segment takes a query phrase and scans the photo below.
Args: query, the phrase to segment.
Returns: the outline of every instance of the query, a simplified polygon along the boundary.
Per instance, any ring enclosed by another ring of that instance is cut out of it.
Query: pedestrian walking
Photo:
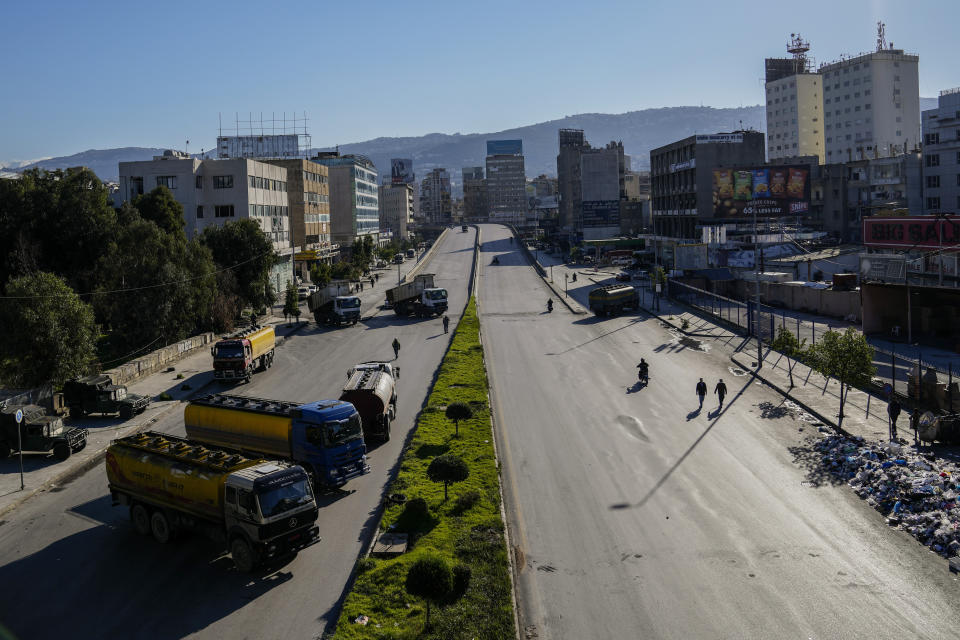
[[[359,283],[361,293],[362,291],[363,293],[364,287],[363,283],[361,280]]]
[[[910,417],[910,421],[914,434],[914,444],[919,447],[919,434],[920,412],[918,408],[914,407],[911,413]]]
[[[722,409],[723,405],[724,398],[727,393],[727,388],[725,384],[721,378],[715,387],[714,393],[718,395],[719,403],[719,408]]]
[[[698,382],[696,386],[696,393],[699,398],[699,403],[701,410],[703,405],[707,391],[707,386],[702,377],[701,377]]]
[[[400,346],[399,340],[395,337],[392,343],[392,346],[395,353],[395,358],[393,359],[397,359],[399,354]]]
[[[375,280],[373,276],[371,276],[370,281],[370,286],[373,287],[374,287]]]
[[[901,406],[895,396],[888,404],[888,410],[890,434],[890,441],[897,441],[897,427],[896,423],[900,413],[901,413]]]
[[[449,323],[449,319],[447,315],[444,315],[442,319],[443,326],[445,335],[447,332],[448,334]]]

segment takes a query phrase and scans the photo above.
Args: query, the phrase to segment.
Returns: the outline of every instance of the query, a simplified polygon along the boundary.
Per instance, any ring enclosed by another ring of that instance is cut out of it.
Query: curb
[[[523,251],[529,265],[533,267],[542,280],[568,309],[572,313],[576,315],[586,315],[587,312],[578,302],[569,300],[567,296],[556,287],[554,283],[547,279],[545,268],[531,256],[528,248],[524,244]],[[508,227],[513,235],[516,235],[512,227]]]

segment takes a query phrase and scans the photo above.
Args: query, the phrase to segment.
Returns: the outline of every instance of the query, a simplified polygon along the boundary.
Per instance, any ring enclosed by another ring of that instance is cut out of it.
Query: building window
[[[871,90],[869,89],[867,89],[863,91],[864,96],[867,96],[871,95]]]
[[[234,207],[231,203],[231,205],[215,205],[215,217],[219,218],[226,217],[234,217]],[[230,177],[228,176],[220,176],[223,177]]]
[[[924,143],[929,145],[930,144],[939,144],[939,133],[927,133],[925,137]]]
[[[256,188],[256,177],[251,175],[252,176],[248,176],[250,189],[251,188]]]
[[[956,178],[957,186],[960,186],[960,174],[957,174]]]
[[[143,183],[143,177],[130,177],[130,198],[131,200],[140,195],[144,194]]]
[[[177,189],[177,176],[156,176],[156,183],[157,187],[164,186],[170,189]]]
[[[932,210],[936,210],[940,209],[940,197],[928,197],[926,200],[927,205],[927,209]]]
[[[198,205],[196,209],[196,216],[198,219],[203,218],[203,207],[202,205]]]
[[[197,175],[195,178],[195,187],[198,189],[202,189],[202,184],[203,180],[202,179],[202,175]]]
[[[864,109],[867,110],[871,110],[872,106],[871,103],[867,103],[864,105]]]
[[[900,137],[902,136],[902,134],[901,130],[896,130],[895,136]]]
[[[213,176],[214,189],[218,189],[233,188],[233,175],[222,175],[220,176]],[[232,205],[231,210],[232,212]]]
[[[926,186],[929,188],[940,188],[940,175],[931,175],[926,177]]]

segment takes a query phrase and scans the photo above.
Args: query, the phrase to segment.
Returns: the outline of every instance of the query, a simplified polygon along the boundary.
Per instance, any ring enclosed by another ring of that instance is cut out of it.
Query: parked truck
[[[626,309],[638,309],[640,304],[639,292],[634,286],[622,284],[616,284],[602,286],[591,290],[589,294],[589,308],[597,315],[614,315]]]
[[[12,451],[37,452],[52,452],[57,460],[66,460],[72,453],[82,450],[86,445],[87,429],[66,427],[60,416],[48,415],[43,407],[31,404],[4,406],[0,411],[0,460],[6,459]],[[22,419],[19,425],[19,435],[16,417],[17,410],[21,412]]]
[[[391,422],[396,418],[396,377],[400,371],[388,362],[368,362],[359,364],[349,370],[347,381],[339,399],[351,403],[357,410],[361,417],[364,439],[368,446],[374,439],[384,443],[390,439]]]
[[[222,394],[215,394],[192,400],[185,409],[184,418],[187,436],[192,439],[215,447],[239,451],[245,455],[284,459],[303,466],[318,485],[341,486],[351,478],[369,471],[363,439],[361,418],[352,404],[338,400],[322,400],[303,404]]]
[[[434,287],[434,274],[419,274],[412,281],[403,283],[386,291],[386,300],[398,316],[408,316],[415,313],[418,317],[436,315],[443,315],[448,310],[447,289]]]
[[[308,308],[318,324],[332,324],[338,326],[342,324],[355,324],[359,321],[361,314],[361,301],[353,292],[350,283],[345,281],[336,281],[329,284],[310,295],[308,299]]]
[[[133,527],[141,535],[151,534],[159,543],[168,543],[180,531],[197,530],[224,544],[240,571],[249,572],[263,561],[299,550],[320,540],[316,523],[318,511],[307,474],[301,467],[280,462],[255,459],[207,447],[187,439],[156,432],[145,432],[113,441],[106,453],[106,468],[112,504],[128,506]]]
[[[67,381],[63,389],[64,399],[68,407],[71,418],[79,419],[91,413],[111,414],[116,413],[125,420],[145,410],[151,401],[149,397],[136,394],[130,394],[125,386],[113,384],[111,378],[105,374],[96,374]]]
[[[211,353],[213,357],[214,377],[219,380],[242,380],[249,382],[254,372],[263,371],[271,367],[275,356],[276,338],[273,326],[259,327],[254,326],[234,333],[220,340],[211,347]]]

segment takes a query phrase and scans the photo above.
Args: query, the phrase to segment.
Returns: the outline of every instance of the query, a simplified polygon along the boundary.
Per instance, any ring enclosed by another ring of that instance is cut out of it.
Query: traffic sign
[[[18,409],[15,414],[15,419],[18,425],[21,423],[23,418],[23,414],[22,409]]]

